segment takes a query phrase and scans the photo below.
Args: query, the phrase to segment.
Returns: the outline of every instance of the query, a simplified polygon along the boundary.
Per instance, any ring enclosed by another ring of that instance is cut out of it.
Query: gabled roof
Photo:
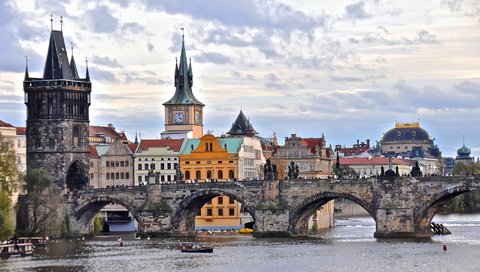
[[[132,153],[135,153],[137,148],[138,144],[132,143],[127,144],[128,147]]]
[[[119,139],[123,139],[122,135],[116,132],[114,127],[112,126],[89,126],[89,137],[98,137],[98,135],[105,135],[102,137],[108,137],[112,139],[112,140]]]
[[[95,146],[93,145],[89,145],[90,156],[93,157],[98,157],[98,154]]]
[[[184,42],[184,38],[182,35],[182,46],[179,66],[175,65],[175,86],[176,88],[174,96],[169,100],[162,105],[178,105],[176,104],[199,105],[203,106],[205,105],[198,100],[194,96],[191,88],[193,84],[191,64],[190,62],[190,67],[188,66]]]
[[[16,134],[19,135],[26,135],[26,127],[16,127]]]
[[[258,134],[254,129],[253,127],[245,115],[244,115],[242,110],[240,110],[240,112],[235,121],[232,125],[231,129],[226,133],[229,135],[241,135],[252,136]]]
[[[168,148],[173,151],[175,152],[179,152],[182,146],[184,139],[142,139],[138,147],[137,148],[136,153],[141,152],[150,148]]]
[[[47,56],[44,69],[43,79],[73,79],[72,72],[70,68],[68,59],[67,52],[62,31],[52,30],[50,37],[50,41]]]
[[[301,142],[305,147],[309,147],[311,153],[315,153],[315,149],[316,147],[321,148],[324,140],[321,138],[302,138]]]
[[[0,121],[0,127],[14,127],[14,126],[1,120]]]

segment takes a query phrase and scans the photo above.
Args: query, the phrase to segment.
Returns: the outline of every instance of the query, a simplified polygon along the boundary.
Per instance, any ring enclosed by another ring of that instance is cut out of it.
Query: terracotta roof
[[[388,165],[389,163],[389,159],[384,157],[374,157],[370,158],[340,158],[340,164],[343,165]],[[391,161],[393,165],[412,165],[413,163],[411,160],[392,158],[392,161]],[[335,164],[336,160],[333,163]]]
[[[89,145],[90,155],[92,157],[98,157],[98,154],[96,149],[94,145]]]
[[[14,126],[1,120],[0,121],[0,127],[14,127]]]
[[[89,137],[97,137],[98,134],[103,134],[104,136],[102,137],[109,137],[113,140],[118,139],[123,139],[121,135],[120,134],[116,132],[114,127],[104,126],[89,126]]]
[[[16,127],[16,134],[19,135],[26,135],[26,127]]]
[[[182,144],[184,140],[182,139],[142,139],[139,145],[138,150],[140,152],[147,149],[157,147],[169,147],[169,149],[174,151],[175,152],[179,152],[182,146]]]
[[[136,149],[138,145],[138,144],[133,143],[129,143],[128,145],[127,143],[127,146],[133,154],[134,152],[135,154]]]
[[[321,138],[302,138],[301,142],[305,145],[303,146],[307,146],[310,148],[310,152],[313,153],[315,153],[315,148],[316,146],[321,147],[322,145],[323,139]]]

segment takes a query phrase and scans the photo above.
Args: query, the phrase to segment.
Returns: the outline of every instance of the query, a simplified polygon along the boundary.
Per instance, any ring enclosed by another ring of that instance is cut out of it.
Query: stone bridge
[[[266,182],[260,181],[227,182],[215,183],[168,184],[119,189],[95,189],[76,192],[68,196],[67,211],[73,231],[78,234],[89,232],[95,214],[106,205],[112,203],[120,204],[130,211],[138,223],[139,231],[172,235],[190,235],[195,233],[194,218],[200,208],[212,198],[222,195],[232,197],[242,204],[245,210],[250,213],[255,222],[256,236],[293,235],[303,235],[308,233],[307,222],[312,213],[322,205],[333,199],[348,199],[363,207],[376,222],[375,237],[429,237],[433,234],[430,229],[431,220],[441,206],[447,201],[458,195],[472,191],[478,191],[480,187],[480,176],[462,176],[460,177],[435,177],[399,178],[391,180],[371,179],[337,180],[290,180]]]

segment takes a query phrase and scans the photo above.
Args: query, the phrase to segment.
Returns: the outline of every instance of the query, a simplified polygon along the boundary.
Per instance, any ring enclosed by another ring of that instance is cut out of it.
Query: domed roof
[[[457,150],[457,153],[459,157],[467,157],[471,154],[471,150],[463,144],[463,146]]]
[[[395,128],[391,129],[385,133],[383,137],[382,142],[387,142],[408,141],[429,141],[430,139],[428,132],[419,126],[419,122],[411,123],[398,123],[397,121]]]

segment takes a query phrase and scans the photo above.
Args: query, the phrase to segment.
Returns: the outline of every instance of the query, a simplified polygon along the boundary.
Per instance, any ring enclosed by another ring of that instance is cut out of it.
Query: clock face
[[[183,123],[184,121],[184,113],[182,112],[175,112],[174,115],[174,122],[177,123]]]
[[[196,111],[195,114],[195,123],[198,123],[196,124],[200,123],[200,112]]]

